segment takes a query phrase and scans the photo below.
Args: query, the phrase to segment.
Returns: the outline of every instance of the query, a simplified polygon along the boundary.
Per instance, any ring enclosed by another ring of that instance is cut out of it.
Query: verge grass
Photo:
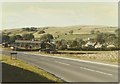
[[[45,77],[45,78],[54,82],[62,82],[62,80],[54,75],[43,70],[39,68],[24,62],[20,60],[14,60],[16,59],[11,60],[9,56],[2,55],[2,61],[1,59],[2,62],[7,64],[10,65],[15,66],[21,68],[25,70],[27,70],[31,72],[35,73],[43,77]],[[26,74],[25,72],[24,75]]]
[[[77,52],[81,53],[85,53],[83,54],[51,54],[40,52],[28,52],[31,54],[38,54],[39,56],[39,54],[51,56],[63,57],[77,59],[91,61],[99,62],[113,64],[118,65],[116,64],[120,63],[120,58],[118,56],[119,51],[62,51],[65,52],[70,52],[79,53]],[[94,54],[89,54],[89,53],[93,53]]]

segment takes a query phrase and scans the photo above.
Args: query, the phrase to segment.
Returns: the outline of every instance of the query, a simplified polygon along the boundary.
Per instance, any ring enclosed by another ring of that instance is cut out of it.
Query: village
[[[0,47],[1,57],[0,61],[1,63],[1,67],[0,71],[2,75],[1,76],[1,83],[20,83],[20,84],[24,83],[28,83],[32,84],[41,83],[41,84],[45,83],[49,84],[58,83],[64,84],[71,83],[77,83],[84,84],[91,83],[89,84],[98,83],[103,83],[114,84],[112,83],[118,84],[119,80],[119,74],[120,60],[119,56],[120,48],[120,30],[118,18],[120,14],[118,14],[119,7],[117,6],[119,5],[118,1],[98,0],[80,0],[76,0],[72,1],[68,0],[55,0],[57,1],[47,0],[36,1],[24,0],[16,1],[6,0],[1,3],[1,15],[2,13],[1,20],[2,22],[0,30]]]
[[[63,39],[59,40],[54,40],[56,39],[52,36],[54,35],[48,34],[43,34],[39,40],[38,39],[36,40],[32,34],[28,34],[26,34],[26,37],[23,37],[19,35],[16,35],[13,40],[13,37],[11,43],[9,39],[8,43],[6,39],[7,35],[6,38],[3,34],[3,38],[2,47],[4,48],[6,47],[12,49],[10,50],[21,51],[37,51],[41,52],[39,51],[50,53],[57,53],[58,50],[66,50],[81,51],[101,51],[108,50],[106,51],[115,50],[119,50],[119,47],[115,47],[117,46],[112,42],[109,42],[109,43],[104,41],[102,34],[97,34],[99,35],[97,39],[95,38],[88,38],[83,40],[83,39],[67,40]],[[110,34],[112,35],[111,36],[113,35],[113,37],[111,37],[111,39],[116,38],[115,36],[114,38],[114,34]],[[33,37],[31,39],[30,35]],[[108,44],[111,43],[113,43],[113,44]],[[27,36],[28,35],[28,38]]]

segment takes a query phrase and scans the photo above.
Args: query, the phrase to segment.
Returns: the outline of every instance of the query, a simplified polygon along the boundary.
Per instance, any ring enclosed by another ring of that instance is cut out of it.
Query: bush
[[[40,39],[41,40],[48,40],[53,39],[53,35],[49,34],[45,34],[41,36]]]
[[[20,35],[16,35],[16,40],[22,40],[24,38]]]
[[[14,36],[10,36],[9,42],[12,43],[14,43],[16,39],[16,38],[15,34]]]
[[[2,42],[9,42],[10,37],[8,35],[4,35],[3,33],[2,38]]]
[[[42,34],[46,32],[42,30],[38,32],[38,34]]]
[[[23,36],[23,39],[27,40],[31,40],[34,39],[34,35],[32,34],[23,34],[22,38]]]
[[[69,34],[73,34],[73,30],[71,30],[70,29]]]
[[[64,50],[67,49],[67,42],[64,40],[58,40],[60,41],[56,41],[56,48],[60,50]]]
[[[37,28],[35,27],[29,27],[31,28],[27,27],[26,28],[22,28],[23,31],[37,31]]]
[[[91,34],[94,34],[96,32],[93,30],[92,29]]]

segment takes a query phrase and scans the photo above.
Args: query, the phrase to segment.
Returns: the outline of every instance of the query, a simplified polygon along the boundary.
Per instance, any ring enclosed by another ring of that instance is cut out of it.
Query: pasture
[[[5,33],[9,35],[9,36],[16,35],[22,35],[27,33],[31,33],[33,34],[35,38],[40,38],[40,37],[42,34],[37,33],[41,30],[44,30],[46,34],[47,33],[51,34],[55,37],[58,37],[59,34],[59,38],[56,39],[65,39],[72,40],[76,38],[85,38],[83,39],[88,38],[94,38],[98,31],[102,33],[108,33],[115,34],[115,29],[116,31],[117,27],[105,26],[89,25],[75,25],[77,26],[73,26],[57,27],[39,27],[38,26],[37,31],[25,31],[21,29],[23,28],[18,28],[14,29],[16,28],[11,29],[7,29],[3,30],[3,33]],[[72,35],[68,32],[70,31],[73,30],[73,34]],[[93,29],[95,34],[91,34],[91,31],[93,31]]]

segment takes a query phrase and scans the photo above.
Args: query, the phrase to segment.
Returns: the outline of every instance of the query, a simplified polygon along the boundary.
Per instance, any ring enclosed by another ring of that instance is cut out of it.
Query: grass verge
[[[3,55],[2,57],[2,61],[1,59],[2,63],[3,63],[16,67],[21,68],[21,69],[29,71],[38,75],[42,78],[46,79],[44,80],[48,79],[49,82],[63,82],[61,79],[55,76],[54,75],[47,72],[37,67],[33,66],[30,65],[20,60],[11,60],[9,56],[7,56]],[[27,77],[26,73],[22,73],[23,76]],[[33,76],[29,74],[28,77],[29,78],[31,76]],[[34,74],[33,77],[34,79]],[[15,75],[14,73],[13,75]],[[16,72],[17,72],[17,71],[16,70]],[[3,75],[4,75],[4,74],[3,73]],[[32,79],[31,78],[31,80],[32,80]],[[40,81],[39,80],[39,82],[40,82]],[[42,80],[42,82],[43,82],[43,81]],[[46,82],[46,81],[45,80],[45,82]]]
[[[119,60],[118,53],[120,51],[61,51],[64,52],[73,52],[78,53],[76,52],[85,53],[83,54],[51,54],[40,52],[28,52],[31,54],[38,54],[52,56],[63,57],[77,59],[91,61],[100,62],[105,63],[118,65],[116,64],[120,63],[120,58]],[[89,53],[93,53],[94,54],[89,54]]]

